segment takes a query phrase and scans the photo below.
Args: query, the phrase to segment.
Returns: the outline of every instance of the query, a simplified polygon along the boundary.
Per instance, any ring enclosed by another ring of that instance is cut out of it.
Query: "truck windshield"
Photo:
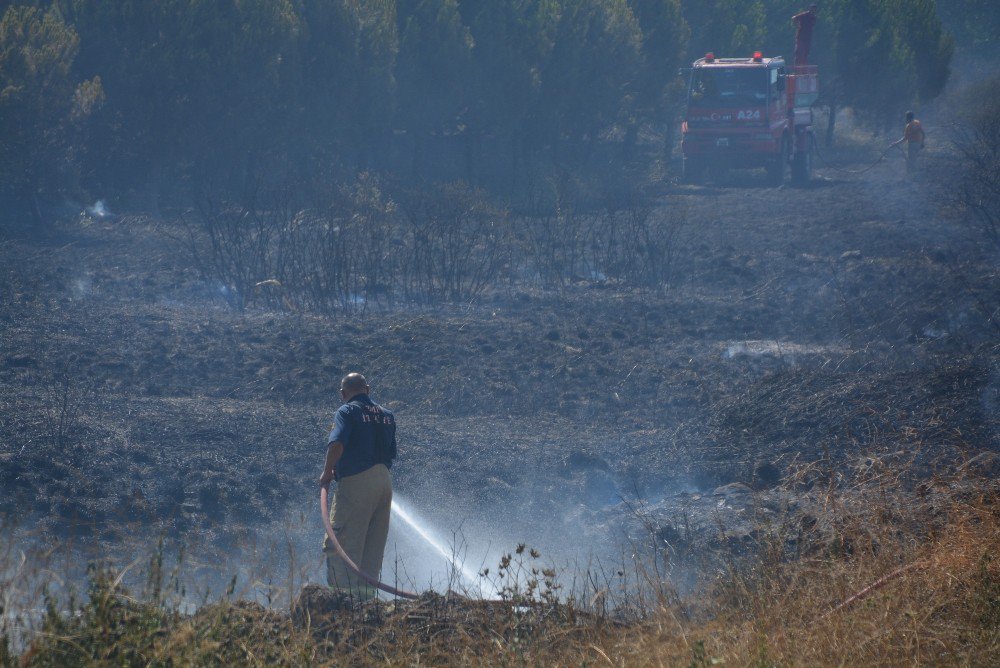
[[[692,107],[724,108],[732,108],[748,106],[764,106],[767,102],[768,78],[766,69],[762,68],[698,68],[693,71],[689,100]]]

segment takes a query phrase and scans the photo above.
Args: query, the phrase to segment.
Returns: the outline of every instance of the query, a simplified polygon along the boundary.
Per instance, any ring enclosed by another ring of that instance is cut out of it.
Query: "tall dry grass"
[[[693,607],[696,613],[685,618],[666,608],[637,636],[608,649],[609,657],[624,664],[663,663],[677,665],[689,659],[693,665],[916,665],[925,664],[996,665],[1000,656],[1000,507],[996,490],[965,486],[928,490],[926,500],[895,508],[871,495],[860,495],[850,505],[831,511],[839,514],[833,530],[801,558],[790,562],[775,559],[775,550],[765,549],[752,568],[720,579]]]

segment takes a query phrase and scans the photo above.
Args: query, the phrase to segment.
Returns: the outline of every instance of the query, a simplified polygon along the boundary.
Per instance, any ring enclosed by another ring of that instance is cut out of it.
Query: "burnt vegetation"
[[[995,111],[1000,108],[1000,78],[994,76],[986,81],[971,87],[965,91],[958,120],[952,129],[952,140],[957,148],[961,161],[952,201],[961,208],[971,226],[997,248],[1000,248],[1000,122]]]
[[[380,309],[402,304],[466,303],[517,289],[558,289],[585,282],[607,283],[658,292],[670,285],[675,236],[683,230],[686,218],[683,204],[674,200],[655,212],[647,197],[636,191],[604,211],[579,211],[580,202],[561,196],[553,213],[540,216],[514,215],[482,191],[459,182],[401,192],[398,203],[389,197],[375,177],[364,173],[353,185],[337,190],[323,206],[299,208],[290,204],[297,197],[288,190],[256,192],[245,206],[225,206],[207,200],[181,220],[188,254],[204,279],[219,281],[227,300],[241,309],[253,304],[286,310],[324,313]]]
[[[829,135],[808,186],[773,188],[762,174],[727,173],[705,186],[680,184],[676,119],[684,94],[677,68],[708,50],[734,55],[789,52],[793,3],[724,1],[112,2],[59,0],[5,4],[0,33],[0,664],[361,664],[374,663],[862,665],[894,662],[996,664],[999,656],[1000,309],[997,82],[979,74],[995,68],[992,3],[840,0],[823,3],[814,47],[825,91],[815,111]],[[401,422],[394,490],[477,576],[437,575],[438,556],[402,540],[382,575],[400,586],[430,590],[416,601],[383,600],[356,606],[322,588],[315,478],[340,376],[361,369]],[[901,154],[883,151],[907,107],[917,108],[929,135],[918,173],[906,178]]]

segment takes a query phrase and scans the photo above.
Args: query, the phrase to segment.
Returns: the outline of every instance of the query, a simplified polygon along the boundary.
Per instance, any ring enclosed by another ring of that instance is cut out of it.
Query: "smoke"
[[[105,200],[99,198],[92,206],[86,207],[85,212],[91,217],[97,219],[103,219],[113,217],[113,215],[107,208]]]
[[[85,275],[72,280],[70,287],[70,291],[75,299],[82,299],[91,293],[93,285],[92,279],[88,276]]]
[[[393,502],[395,536],[396,540],[391,542],[392,548],[387,557],[387,563],[400,564],[419,581],[424,579],[431,587],[436,582],[443,582],[454,588],[478,597],[495,597],[498,593],[492,583],[479,575],[481,567],[474,569],[473,564],[485,564],[489,556],[489,546],[467,543],[459,528],[455,529],[451,541],[443,540],[431,526],[404,501],[397,495]]]
[[[828,357],[845,352],[843,348],[836,346],[814,345],[772,340],[748,340],[744,341],[735,341],[727,344],[722,357],[727,360],[735,360],[744,359],[755,361],[779,362],[789,366],[796,366],[807,359],[820,357],[824,355]]]

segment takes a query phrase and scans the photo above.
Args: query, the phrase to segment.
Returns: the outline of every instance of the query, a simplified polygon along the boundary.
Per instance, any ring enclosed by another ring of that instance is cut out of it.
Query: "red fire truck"
[[[765,57],[757,51],[750,58],[717,58],[711,53],[695,61],[689,72],[689,87],[682,129],[683,177],[689,183],[700,183],[707,174],[730,168],[764,167],[772,184],[783,184],[789,165],[794,183],[806,183],[811,175],[814,140],[812,106],[819,95],[818,72],[815,65],[786,67],[783,57]]]

